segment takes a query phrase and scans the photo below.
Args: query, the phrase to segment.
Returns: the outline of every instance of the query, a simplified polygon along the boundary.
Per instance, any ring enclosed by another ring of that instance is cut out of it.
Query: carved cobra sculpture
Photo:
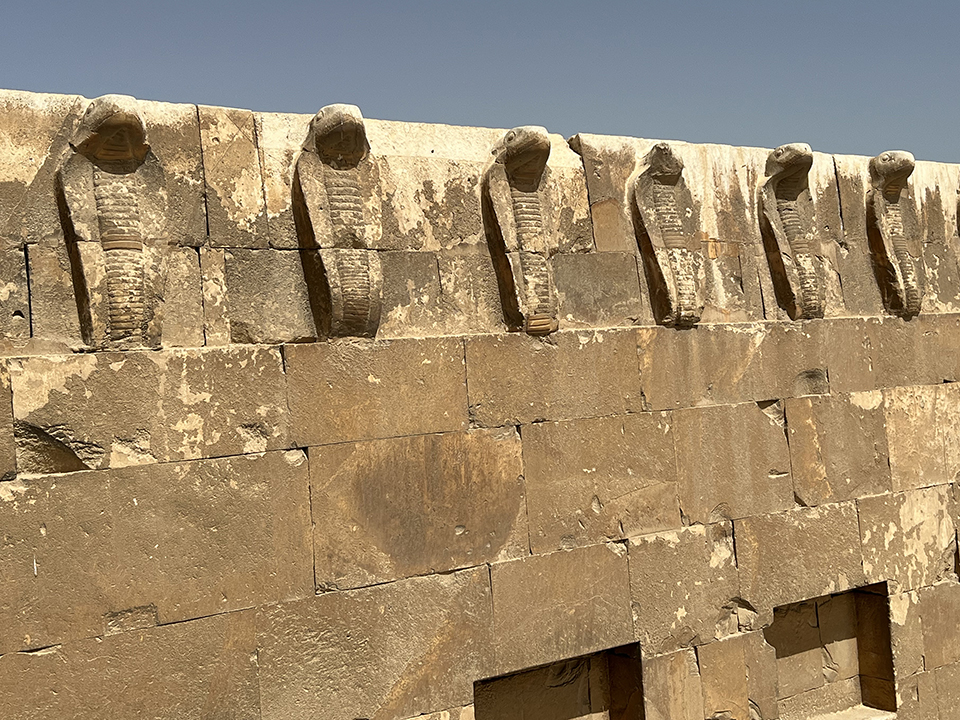
[[[372,213],[378,190],[363,119],[358,107],[336,103],[322,108],[313,119],[297,165],[294,187],[294,207],[302,247],[319,249],[323,275],[322,282],[313,279],[311,285],[323,284],[323,288],[311,287],[312,293],[324,295],[319,302],[328,332],[332,336],[375,336],[379,326],[382,302],[382,272],[379,256],[372,246],[379,237],[379,204]]]
[[[662,324],[680,327],[696,325],[704,309],[700,286],[698,241],[695,229],[699,223],[690,193],[682,177],[683,161],[668,143],[657,143],[643,159],[643,166],[634,184],[634,197],[637,213],[640,247],[648,275],[652,282],[658,320]]]
[[[824,314],[825,290],[818,268],[819,245],[816,230],[812,222],[813,212],[808,183],[808,174],[813,162],[812,151],[808,144],[796,143],[780,146],[770,153],[767,159],[765,173],[769,178],[761,191],[761,222],[768,258],[779,298],[793,319],[821,318]]]
[[[920,313],[923,294],[917,264],[908,246],[907,227],[916,228],[912,205],[905,192],[908,179],[915,167],[914,155],[904,151],[887,151],[871,159],[869,166],[871,186],[867,199],[868,236],[885,303],[890,310],[905,317],[911,317]],[[913,222],[908,222],[905,216],[910,216]]]
[[[545,335],[558,330],[557,299],[550,262],[554,246],[543,216],[542,202],[546,165],[550,151],[550,139],[543,127],[525,126],[509,130],[493,151],[495,161],[485,174],[483,184],[484,218],[486,230],[497,273],[505,316],[509,325],[519,327],[530,335]]]

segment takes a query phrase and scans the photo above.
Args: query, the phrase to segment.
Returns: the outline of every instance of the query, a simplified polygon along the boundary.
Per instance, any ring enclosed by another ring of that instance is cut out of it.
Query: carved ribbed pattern
[[[342,319],[345,335],[360,335],[366,332],[371,312],[371,301],[370,263],[367,251],[337,252],[337,268],[343,301]]]
[[[136,179],[130,175],[109,173],[95,166],[93,181],[101,239],[105,257],[108,312],[108,332],[111,340],[121,340],[137,335],[141,332],[144,306],[143,295],[144,271],[142,249],[142,234],[137,193]]]
[[[360,228],[363,222],[363,206],[359,180],[359,171],[355,168],[339,170],[324,164],[324,183],[327,196],[329,213],[332,224],[343,227]]]
[[[668,250],[671,267],[677,290],[677,308],[678,322],[697,322],[699,318],[696,288],[696,267],[694,254],[686,248],[675,247]]]
[[[886,207],[887,226],[891,235],[890,240],[900,272],[903,287],[904,299],[904,310],[914,314],[920,311],[921,299],[919,285],[913,260],[908,250],[904,230],[899,198],[896,202],[887,202]]]
[[[656,210],[656,219],[666,248],[681,248],[685,246],[682,222],[676,201],[675,192],[675,187],[654,179],[652,183],[653,197]]]
[[[543,231],[543,226],[539,194],[535,191],[531,192],[522,191],[511,185],[511,192],[517,235],[522,248],[528,238],[532,240],[539,237]]]
[[[533,291],[536,304],[532,304],[528,309],[529,314],[548,314],[552,316],[554,311],[554,299],[547,260],[544,256],[538,253],[524,253],[521,257],[521,267],[526,287]]]
[[[809,238],[803,227],[797,203],[800,177],[782,180],[776,188],[777,202],[777,210],[789,246],[793,254],[799,283],[802,307],[800,317],[805,318],[819,316],[821,312],[819,296],[820,283],[816,269],[815,257],[809,242]]]

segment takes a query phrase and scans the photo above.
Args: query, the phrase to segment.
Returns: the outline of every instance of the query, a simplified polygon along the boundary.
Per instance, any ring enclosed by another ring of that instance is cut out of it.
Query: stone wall
[[[843,710],[850,717],[955,718],[960,706],[960,586],[956,577],[960,445],[960,276],[957,201],[960,167],[919,161],[891,191],[879,159],[807,153],[800,186],[787,162],[769,150],[579,135],[569,141],[528,128],[514,139],[501,130],[365,120],[341,107],[335,131],[318,118],[189,105],[2,92],[0,98],[0,390],[6,398],[0,430],[0,717],[175,718],[526,720],[800,719]],[[326,174],[355,171],[348,224]],[[322,168],[325,139],[332,131],[339,156]],[[367,144],[361,160],[344,164],[358,137]]]

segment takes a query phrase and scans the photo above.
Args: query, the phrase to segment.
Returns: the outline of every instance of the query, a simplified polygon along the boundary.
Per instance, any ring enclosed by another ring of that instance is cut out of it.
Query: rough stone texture
[[[960,608],[960,587],[954,578],[920,590],[921,615],[924,655],[924,669],[929,670],[960,662],[960,626],[954,621]]]
[[[31,335],[31,312],[28,282],[26,248],[17,246],[13,242],[0,237],[0,347],[21,347]],[[69,319],[69,304],[65,313]]]
[[[504,328],[500,297],[492,260],[485,246],[480,247],[468,245],[438,252],[437,257],[441,290],[441,304],[448,315],[456,318],[458,331],[464,333],[491,332],[502,332]]]
[[[224,351],[178,350],[21,358],[9,361],[20,468],[24,472],[58,472],[182,460],[254,452],[287,447],[287,399],[280,352],[269,348],[237,348]]]
[[[696,656],[692,648],[672,653],[648,658],[643,663],[644,705],[646,720],[702,720],[704,707],[701,680]]]
[[[190,247],[170,248],[166,259],[167,273],[164,307],[164,321],[162,343],[163,347],[200,347],[204,345],[203,322],[203,308],[200,260],[198,250]]]
[[[891,592],[900,592],[934,584],[952,575],[956,569],[956,531],[950,505],[952,500],[949,488],[942,486],[865,498],[857,500],[863,555],[864,572],[868,582],[893,581]]]
[[[633,331],[571,331],[556,333],[547,341],[520,335],[487,336],[466,339],[467,380],[471,418],[481,426],[494,426],[615,414],[641,409],[636,357],[636,339]]]
[[[128,632],[111,637],[87,639],[30,653],[10,653],[0,657],[0,704],[5,718],[16,720],[49,717],[68,717],[85,720],[108,717],[149,717],[161,720],[201,720],[216,716],[248,720],[260,720],[254,615],[252,611],[241,611],[168,626]]]
[[[553,257],[553,272],[559,300],[560,328],[627,326],[643,324],[651,318],[649,308],[644,306],[640,292],[637,260],[633,254],[623,253],[591,253],[587,254],[560,254]]]
[[[784,406],[795,492],[799,502],[810,507],[890,491],[891,482],[882,394],[878,391],[840,396],[815,396],[785,399]]]
[[[209,243],[213,247],[268,247],[267,218],[253,112],[245,110],[199,106],[199,128],[202,147]]]
[[[904,490],[942,484],[953,481],[959,467],[957,459],[958,436],[957,410],[960,405],[960,386],[951,384],[894,388],[884,391],[884,410],[887,428],[887,439],[890,450],[890,464],[894,490]]]
[[[749,719],[750,704],[747,683],[748,672],[745,653],[746,635],[739,635],[728,639],[709,643],[699,647],[697,655],[700,668],[704,704],[702,716],[706,718],[721,717],[728,717],[732,719]]]
[[[740,624],[740,585],[734,557],[733,528],[729,522],[713,525],[698,525],[673,531],[630,538],[629,545],[630,582],[635,632],[645,656],[669,652],[684,646],[698,645],[736,632]]]
[[[785,510],[793,507],[793,483],[790,471],[790,457],[782,421],[772,405],[764,409],[754,402],[749,404],[687,409],[674,412],[681,511],[689,523],[708,523]]]
[[[842,591],[865,584],[861,553],[857,513],[853,502],[801,508],[782,513],[746,518],[735,522],[737,559],[743,598],[760,613],[761,621],[771,613],[774,607]]]
[[[8,541],[0,551],[0,628],[0,652],[43,647],[77,638],[109,633],[115,622],[134,621],[140,627],[206,616],[261,604],[311,595],[314,588],[306,456],[300,450],[250,456],[116,469],[94,475],[86,472],[0,483],[0,514]]]
[[[325,594],[297,602],[263,607],[257,611],[257,631],[262,717],[266,720],[322,717],[337,720],[402,718],[472,703],[474,679],[493,675],[490,650],[491,604],[488,569],[482,568],[445,575],[416,578],[359,590]]]
[[[528,546],[519,437],[513,428],[339,444],[309,449],[314,522],[321,528],[315,535],[316,577],[320,588],[348,588],[527,555]]]
[[[626,555],[622,546],[605,544],[494,564],[491,569],[494,616],[495,675],[583,655],[633,642],[633,631],[630,610],[630,590]],[[537,612],[532,614],[527,611],[532,598],[539,598]]]
[[[5,366],[0,366],[0,481],[13,479],[17,471],[16,444],[14,434],[12,393],[9,371]]]
[[[209,346],[222,346],[230,343],[230,332],[226,309],[227,290],[226,286],[225,249],[202,247],[200,251],[201,281],[201,290],[203,309],[203,325],[205,344]]]
[[[560,422],[531,424],[522,428],[527,513],[530,520],[530,543],[535,553],[596,543],[680,527],[676,475],[676,450],[672,419],[668,413],[628,415]]]
[[[291,191],[295,159],[308,132],[309,122],[312,116],[276,113],[253,113],[254,118],[266,214],[269,247],[284,249],[294,249],[298,247],[298,242],[291,200]]]
[[[444,330],[456,327],[456,318],[447,312],[441,296],[441,277],[436,254],[429,252],[415,252],[396,251],[379,253],[383,276],[383,304],[378,337],[433,336],[446,334]]]
[[[467,403],[462,340],[454,338],[424,340],[402,340],[370,342],[346,340],[336,342],[286,346],[284,350],[292,430],[297,446],[320,445],[339,442],[461,430],[467,427]]]

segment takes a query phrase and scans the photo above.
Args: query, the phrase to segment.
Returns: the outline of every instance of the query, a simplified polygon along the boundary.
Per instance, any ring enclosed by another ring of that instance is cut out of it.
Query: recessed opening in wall
[[[571,720],[588,717],[592,720],[644,720],[639,644],[625,646],[474,683],[475,720]]]
[[[852,718],[892,718],[896,707],[888,600],[886,582],[842,593],[817,598],[776,608],[773,622],[764,632],[766,640],[776,650],[778,683],[778,707],[781,720],[807,720],[831,713],[842,712]]]

